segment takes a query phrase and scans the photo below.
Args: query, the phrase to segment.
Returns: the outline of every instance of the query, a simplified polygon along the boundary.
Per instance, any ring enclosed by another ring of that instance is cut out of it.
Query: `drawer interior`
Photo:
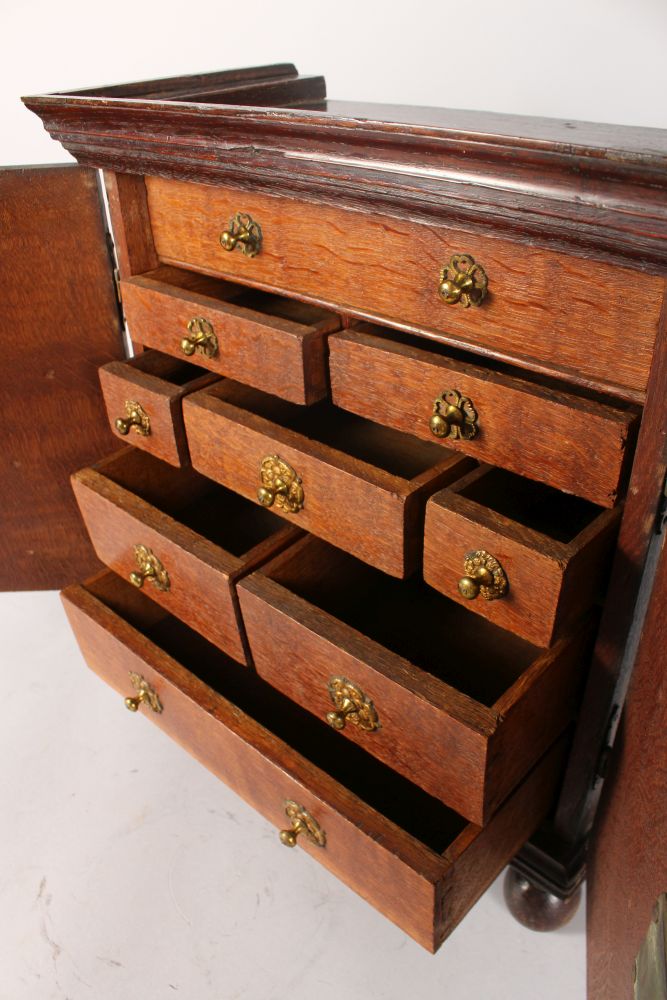
[[[306,409],[230,380],[226,380],[213,390],[214,394],[229,403],[252,412],[271,422],[293,431],[305,437],[341,451],[391,474],[409,480],[415,478],[443,461],[443,449],[440,445],[416,439],[410,435],[376,423],[343,410],[326,402],[315,404]]]
[[[284,528],[284,522],[271,511],[258,505],[190,470],[178,470],[149,454],[127,449],[96,465],[96,469],[108,479],[139,497],[233,555],[239,557]]]
[[[529,480],[508,471],[497,468],[486,468],[482,474],[471,474],[466,483],[453,488],[458,494],[559,542],[568,543],[572,541],[601,514],[603,509],[588,501],[536,481]]]
[[[541,651],[536,646],[485,620],[434,590],[417,577],[402,581],[391,577],[321,540],[313,537],[285,552],[263,568],[260,572],[298,596],[362,633],[416,666],[488,707],[493,706],[533,663]]]
[[[468,825],[465,819],[348,741],[342,741],[332,729],[261,680],[257,675],[241,666],[178,619],[166,612],[120,577],[106,573],[87,583],[85,589],[212,688],[360,798],[436,853],[442,854]]]
[[[133,369],[155,377],[175,387],[182,387],[202,377],[210,377],[208,372],[195,364],[175,358],[154,350],[141,352],[125,363]]]

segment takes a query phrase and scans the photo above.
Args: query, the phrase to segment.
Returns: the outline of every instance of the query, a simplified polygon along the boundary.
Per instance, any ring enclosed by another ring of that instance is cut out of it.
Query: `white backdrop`
[[[667,126],[667,1],[659,0],[477,0],[470,2],[335,0],[325,4],[316,0],[194,0],[190,2],[122,0],[102,4],[89,0],[0,0],[0,164],[54,162],[67,156],[44,132],[38,119],[20,106],[19,95],[272,62],[293,61],[302,73],[325,74],[331,97],[471,108],[661,127]]]

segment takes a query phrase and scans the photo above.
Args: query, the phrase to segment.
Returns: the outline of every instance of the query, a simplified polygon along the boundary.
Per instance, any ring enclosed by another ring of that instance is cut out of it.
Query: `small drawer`
[[[481,467],[430,498],[426,510],[423,574],[427,584],[486,618],[540,646],[547,646],[604,594],[612,548],[618,528],[621,509],[605,510],[581,499],[499,469]]]
[[[436,593],[417,578],[398,582],[322,541],[309,535],[239,583],[238,591],[242,615],[255,668],[266,681],[337,730],[342,745],[346,737],[476,824],[483,825],[574,717],[592,635],[591,621],[546,652],[489,623]]]
[[[398,578],[411,574],[421,562],[425,498],[467,471],[473,463],[451,451],[443,451],[437,444],[419,441],[409,436],[352,415],[323,402],[306,410],[228,380],[188,397],[183,408],[192,465],[208,477],[249,498],[264,504],[305,530],[322,537]]]
[[[428,441],[440,440],[445,447],[459,449],[481,461],[497,465],[608,507],[613,506],[623,485],[623,476],[638,417],[632,412],[604,404],[452,358],[439,344],[424,350],[414,338],[365,324],[329,337],[332,402],[345,409]]]
[[[208,481],[189,469],[176,470],[150,455],[128,448],[72,476],[73,489],[94,548],[100,560],[192,627],[237,660],[247,662],[246,644],[237,605],[235,582],[300,535],[296,529],[288,528],[273,514]]]
[[[183,424],[181,403],[184,396],[215,381],[216,377],[189,363],[181,361],[150,349],[125,362],[112,362],[99,368],[100,383],[111,427],[117,436],[175,466],[187,465],[189,461]]]
[[[383,215],[367,202],[366,211],[214,185],[149,176],[145,178],[153,239],[159,260],[288,294],[296,294],[357,317],[394,326],[527,367],[622,395],[640,396],[645,392],[665,291],[665,277],[559,250],[461,228],[442,205],[441,224]],[[243,242],[239,214],[248,219],[261,240]],[[474,283],[472,302],[480,301],[476,290],[486,284],[487,293],[478,306],[471,304],[463,286],[468,277]],[[475,263],[475,275],[465,275]]]
[[[207,643],[178,620],[160,610],[118,577],[106,574],[82,586],[71,586],[62,594],[65,607],[87,664],[143,715],[151,720],[263,815],[288,844],[293,843],[343,881],[429,951],[435,951],[544,818],[552,804],[562,770],[565,746],[558,742],[484,829],[474,826],[337,735]],[[301,819],[307,829],[294,836],[296,820],[285,815],[291,801],[308,814]],[[285,855],[285,864],[299,864],[298,856]],[[295,933],[304,914],[295,915]]]
[[[133,341],[159,349],[180,358],[191,358],[198,365],[215,373],[239,379],[252,386],[299,404],[310,404],[326,397],[328,392],[325,349],[326,334],[340,328],[340,320],[336,315],[314,306],[179,269],[165,267],[121,281],[123,307]]]

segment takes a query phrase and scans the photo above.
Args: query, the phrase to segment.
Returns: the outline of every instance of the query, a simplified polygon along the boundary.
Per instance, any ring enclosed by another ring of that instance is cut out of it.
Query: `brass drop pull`
[[[218,341],[211,323],[203,317],[194,317],[186,324],[189,335],[181,341],[181,349],[186,356],[192,356],[196,351],[209,358],[215,357],[218,353],[219,349]]]
[[[466,308],[470,306],[480,306],[486,296],[488,288],[488,278],[483,268],[468,254],[455,254],[441,271],[438,289],[440,295],[446,304],[459,304]]]
[[[301,479],[292,467],[275,454],[264,457],[260,464],[260,476],[261,484],[257,493],[257,499],[263,506],[270,507],[274,505],[280,509],[293,514],[297,513],[304,507],[304,493]]]
[[[163,707],[158,695],[152,686],[140,675],[131,671],[129,674],[131,682],[137,693],[135,696],[127,697],[124,700],[125,707],[132,712],[136,712],[141,705],[145,704],[154,712],[159,714],[163,711]]]
[[[220,234],[220,243],[224,250],[230,252],[237,248],[241,250],[243,254],[249,257],[253,257],[259,254],[262,244],[262,233],[260,225],[247,214],[238,211],[230,222],[228,228]]]
[[[134,546],[134,554],[139,570],[131,572],[129,576],[130,582],[138,588],[142,588],[145,580],[149,580],[159,591],[168,591],[170,587],[170,579],[167,571],[161,562],[150,549],[141,544]]]
[[[291,824],[291,828],[280,831],[280,840],[285,846],[292,847],[296,846],[297,839],[301,834],[305,834],[307,838],[316,845],[322,847],[326,847],[326,834],[311,814],[302,806],[291,800],[285,800],[285,812]]]
[[[429,426],[433,435],[442,438],[471,440],[477,435],[478,431],[477,421],[478,415],[471,400],[456,390],[446,390],[434,400],[432,413]]]
[[[118,417],[115,421],[115,427],[118,432],[123,435],[127,435],[132,428],[142,436],[148,436],[150,433],[150,419],[148,415],[141,405],[137,402],[129,400],[125,402],[126,417]]]
[[[377,712],[372,702],[357,685],[343,677],[331,677],[328,686],[328,692],[336,710],[327,713],[326,720],[331,727],[337,730],[343,730],[348,722],[366,731],[373,732],[380,728],[380,724]]]
[[[463,597],[472,601],[480,595],[486,600],[493,600],[503,597],[508,591],[509,584],[506,574],[497,559],[489,553],[483,550],[478,550],[467,553],[464,559],[464,571],[466,575],[458,581],[458,590]]]

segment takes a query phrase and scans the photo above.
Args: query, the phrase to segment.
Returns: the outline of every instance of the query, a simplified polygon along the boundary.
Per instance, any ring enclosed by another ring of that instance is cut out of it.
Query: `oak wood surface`
[[[127,580],[138,567],[133,548],[138,544],[146,545],[158,558],[169,574],[170,588],[166,591],[160,590],[149,580],[144,583],[145,594],[198,630],[206,638],[240,662],[247,662],[247,652],[235,589],[237,579],[294,539],[294,531],[282,526],[279,520],[268,515],[269,524],[260,526],[259,539],[239,553],[233,554],[209,538],[204,514],[200,515],[200,530],[181,522],[178,509],[171,515],[142,498],[140,482],[135,492],[114,481],[114,467],[123,464],[123,455],[75,474],[72,481],[74,492],[96,552],[101,561]],[[242,519],[251,520],[266,512],[257,511],[250,505],[239,504],[237,498],[220,496],[216,503],[216,517],[231,524],[229,533],[243,531]],[[167,479],[168,466],[163,471],[153,468],[146,473]],[[188,478],[183,485],[184,492],[194,489]]]
[[[181,400],[186,394],[204,387],[215,380],[215,376],[190,365],[176,361],[156,351],[147,351],[126,362],[112,362],[99,368],[99,376],[110,427],[117,437],[176,466],[187,465],[189,460],[182,416]],[[127,435],[121,434],[115,423],[117,418],[127,418],[126,402],[139,402],[150,420],[150,432],[147,437],[131,427]]]
[[[191,318],[202,317],[210,323],[217,338],[218,352],[210,358],[198,351],[191,357],[193,361],[214,372],[231,377],[297,403],[308,404],[326,397],[328,390],[324,336],[340,327],[339,317],[318,308],[261,293],[251,293],[245,288],[165,268],[123,281],[121,285],[125,314],[133,341],[156,348],[182,358],[181,340],[188,335],[187,326]]]
[[[114,243],[120,277],[126,278],[133,274],[150,270],[158,267],[158,259],[155,250],[148,211],[146,188],[144,178],[135,174],[119,173],[104,171],[104,180],[113,232]]]
[[[334,708],[327,687],[333,677],[345,677],[361,688],[377,710],[381,727],[370,733],[349,722],[340,733],[475,823],[483,825],[574,716],[591,636],[590,624],[549,651],[540,651],[491,626],[481,626],[470,614],[440,598],[432,599],[427,610],[423,587],[392,583],[390,587],[335,548],[309,535],[238,584],[241,611],[255,668],[264,679],[322,720]]]
[[[275,453],[292,467],[303,481],[304,507],[294,514],[274,506],[274,511],[304,530],[317,534],[395,576],[407,576],[416,569],[421,557],[424,506],[428,495],[469,469],[469,460],[441,449],[409,441],[407,437],[347,416],[329,406],[316,412],[300,410],[226,380],[184,399],[183,411],[192,464],[199,472],[252,500],[257,500],[262,459]],[[389,455],[392,460],[404,457],[412,468],[403,475],[389,472],[379,464],[378,451]],[[322,432],[334,432],[338,445],[321,442]],[[350,454],[356,442],[363,454],[370,450],[366,460]],[[301,433],[283,425],[283,421],[302,428]]]
[[[461,450],[479,460],[497,465],[606,506],[613,506],[623,488],[623,479],[638,417],[629,409],[616,408],[451,358],[440,349],[424,350],[408,345],[367,324],[332,335],[329,340],[332,401],[338,406],[426,440],[435,441],[429,425],[435,398],[450,389],[470,398],[476,411],[478,434],[471,440],[440,439],[443,446]]]
[[[481,467],[431,497],[427,502],[425,522],[423,571],[425,581],[442,593],[480,615],[540,646],[547,646],[604,595],[611,554],[620,519],[620,510],[602,510],[546,488],[531,490],[517,477],[509,477],[501,484],[510,496],[502,496],[503,504],[494,505],[494,483],[497,473],[487,467]],[[469,601],[459,593],[458,582],[465,575],[464,560],[468,552],[486,550],[499,561],[508,580],[508,592],[496,600],[485,600],[481,594]],[[542,516],[548,504],[552,509],[553,524],[558,534],[571,523],[574,530],[571,538],[563,539],[536,528],[530,516],[537,508]],[[474,488],[478,491],[471,496],[467,494]]]
[[[664,278],[644,275],[630,300],[625,289],[637,280],[630,270],[606,263],[580,260],[547,249],[516,246],[494,235],[479,235],[452,226],[426,225],[384,216],[379,212],[368,214],[261,194],[148,176],[146,182],[155,249],[162,263],[191,267],[282,292],[294,293],[334,308],[474,349],[486,349],[521,363],[524,358],[545,362],[564,373],[577,372],[622,388],[645,390],[664,289]],[[455,253],[468,253],[484,267],[489,279],[489,295],[478,309],[445,304],[438,293],[440,271]],[[238,210],[249,213],[262,227],[262,250],[255,258],[223,251],[218,238]],[[613,378],[609,379],[608,357],[614,357]],[[595,337],[588,335],[593,314],[595,318]]]
[[[72,586],[62,594],[66,610],[87,664],[122,695],[132,694],[128,671],[138,671],[156,690],[165,709],[161,714],[140,710],[269,820],[276,830],[285,827],[284,801],[291,798],[308,808],[327,833],[326,847],[320,848],[301,837],[298,845],[391,919],[429,951],[435,951],[546,813],[562,764],[563,746],[556,745],[513,796],[488,828],[481,829],[466,823],[447,811],[443,813],[439,838],[449,837],[438,850],[412,836],[267,729],[234,704],[233,664],[219,671],[222,686],[231,687],[231,701],[215,691],[114,612],[98,595],[116,586],[103,577],[83,587]],[[141,595],[123,596],[121,604]]]
[[[0,381],[0,416],[4,430],[0,461],[0,590],[50,589],[61,586],[99,566],[81,523],[69,483],[70,473],[113,445],[99,391],[96,367],[124,355],[96,175],[94,171],[73,166],[10,168],[0,169],[0,327],[2,331],[3,359]]]

